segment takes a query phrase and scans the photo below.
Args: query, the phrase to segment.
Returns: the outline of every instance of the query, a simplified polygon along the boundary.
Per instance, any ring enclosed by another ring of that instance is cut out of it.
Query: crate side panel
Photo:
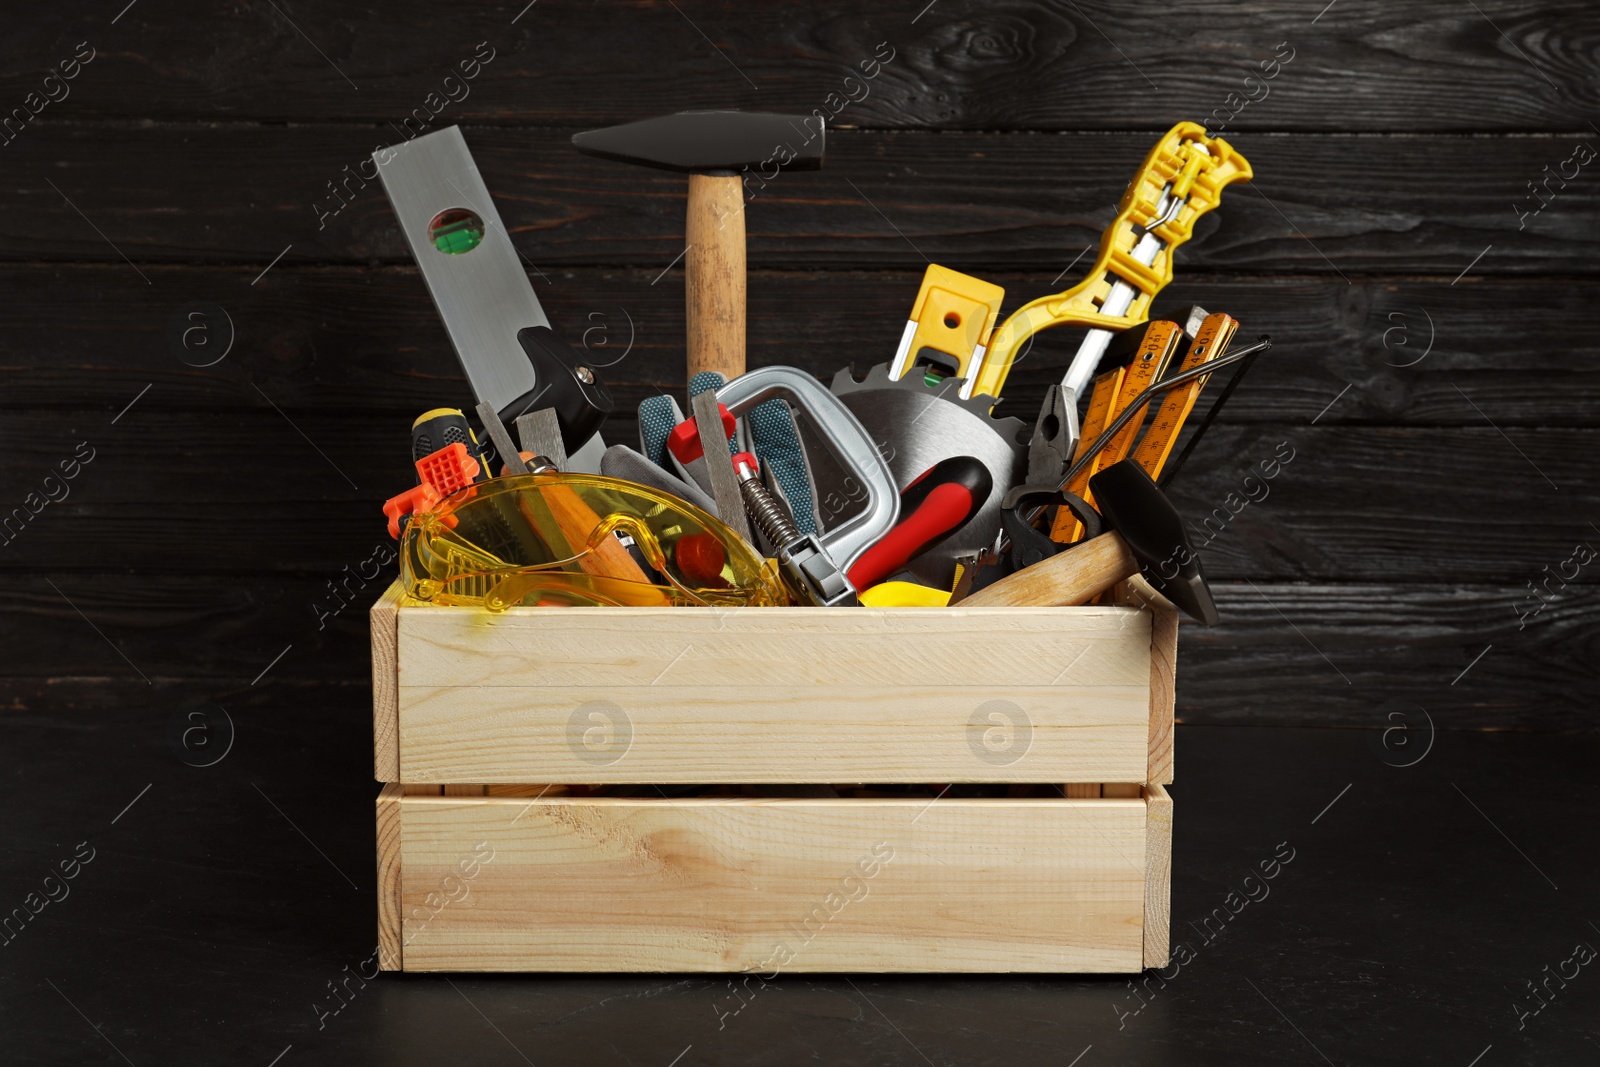
[[[409,918],[405,962],[407,970],[699,971],[949,971],[1132,972],[1142,967],[1146,806],[1142,801],[906,801],[694,800],[682,801],[466,799],[409,797],[402,800],[406,881],[402,904]],[[476,867],[476,876],[462,881],[463,860]],[[442,887],[457,884],[455,900],[446,900]]]
[[[853,685],[745,688],[403,687],[401,774],[406,782],[944,782],[1143,781],[1147,764],[1148,683],[1119,686],[881,687],[862,680]]]
[[[1148,685],[1149,616],[1123,607],[1060,609],[879,609],[769,608],[728,610],[595,608],[515,609],[499,614],[465,608],[405,607],[400,614],[399,641],[404,687],[480,686],[521,687],[557,686],[698,688],[711,684],[775,687],[847,685],[869,681],[880,686]]]

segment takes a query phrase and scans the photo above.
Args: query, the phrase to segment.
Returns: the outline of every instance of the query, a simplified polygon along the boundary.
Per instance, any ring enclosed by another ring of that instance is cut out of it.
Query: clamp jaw
[[[808,373],[790,366],[767,366],[750,371],[716,390],[716,399],[736,417],[777,396],[803,411],[821,440],[840,462],[846,476],[854,479],[864,490],[865,500],[861,510],[830,527],[816,542],[843,572],[848,570],[858,557],[893,528],[899,518],[899,498],[889,466],[856,416],[831,392]]]

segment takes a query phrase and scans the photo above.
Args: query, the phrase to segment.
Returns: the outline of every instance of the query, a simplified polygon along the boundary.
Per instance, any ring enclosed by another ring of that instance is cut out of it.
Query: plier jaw
[[[1075,394],[1071,393],[1060,383],[1051,386],[1046,393],[1028,448],[1026,485],[1060,485],[1077,444],[1080,432]]]

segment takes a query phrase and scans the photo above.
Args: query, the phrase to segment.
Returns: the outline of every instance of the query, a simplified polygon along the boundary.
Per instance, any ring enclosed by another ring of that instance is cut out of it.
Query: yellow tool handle
[[[1155,481],[1177,441],[1181,430],[1210,375],[1206,375],[1179,386],[1167,392],[1131,458]],[[1208,362],[1226,349],[1239,325],[1238,321],[1221,312],[1206,316],[1178,367],[1180,373]]]
[[[1068,290],[1033,301],[1017,310],[996,330],[976,380],[975,392],[998,396],[1022,345],[1037,331],[1063,324],[1120,331],[1146,320],[1151,299],[1172,279],[1173,251],[1191,237],[1195,221],[1218,205],[1224,186],[1253,177],[1249,163],[1225,140],[1209,137],[1200,125],[1185,121],[1172,128],[1152,150],[1122,197],[1117,216],[1104,232],[1098,258],[1082,282]],[[1101,304],[1113,285],[1120,281],[1136,291],[1124,314],[1103,314]],[[1164,243],[1149,264],[1139,262],[1132,253],[1146,231]],[[1163,194],[1170,183],[1172,196],[1182,201],[1167,219],[1158,214]]]

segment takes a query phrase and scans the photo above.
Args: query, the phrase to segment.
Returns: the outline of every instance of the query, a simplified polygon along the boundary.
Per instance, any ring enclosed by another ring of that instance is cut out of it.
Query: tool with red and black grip
[[[964,525],[986,501],[993,488],[992,476],[984,463],[972,456],[954,456],[941,461],[918,476],[899,495],[901,521],[881,539],[859,557],[847,574],[856,589],[865,589],[884,580],[901,569],[912,559]]]

